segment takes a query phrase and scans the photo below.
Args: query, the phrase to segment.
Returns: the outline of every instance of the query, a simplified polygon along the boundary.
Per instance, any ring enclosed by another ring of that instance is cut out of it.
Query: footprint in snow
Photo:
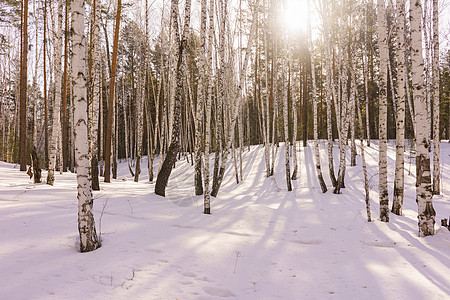
[[[310,240],[296,240],[292,242],[305,245],[317,245],[322,243],[322,240],[318,239],[312,239]]]
[[[363,241],[364,244],[370,246],[376,247],[389,248],[395,247],[397,244],[397,243],[390,241],[379,241],[375,240],[377,241],[369,241],[367,242]]]
[[[230,291],[230,290],[222,288],[216,287],[204,287],[203,289],[207,294],[211,296],[224,297],[234,297],[237,296]]]
[[[181,275],[188,277],[192,277],[193,278],[197,276],[195,273],[191,272],[186,272]]]

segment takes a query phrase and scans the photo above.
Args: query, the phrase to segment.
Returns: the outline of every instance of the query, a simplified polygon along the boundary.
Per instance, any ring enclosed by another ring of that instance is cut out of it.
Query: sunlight
[[[307,28],[308,15],[308,11],[307,0],[286,0],[286,4],[283,16],[285,25],[288,31],[294,32],[305,31]]]

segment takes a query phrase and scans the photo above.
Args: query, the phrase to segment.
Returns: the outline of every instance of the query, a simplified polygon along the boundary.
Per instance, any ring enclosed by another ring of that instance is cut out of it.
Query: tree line
[[[136,183],[140,178],[142,157],[148,155],[149,182],[154,182],[155,194],[164,196],[171,172],[182,157],[195,167],[195,194],[204,196],[204,214],[211,214],[210,196],[217,196],[228,165],[233,165],[236,184],[243,180],[243,154],[252,145],[264,145],[266,177],[273,176],[277,149],[283,142],[286,188],[290,191],[299,171],[298,150],[312,142],[317,179],[324,194],[330,188],[338,195],[345,186],[346,152],[351,152],[350,166],[356,166],[358,138],[364,173],[367,211],[370,222],[369,189],[364,152],[374,139],[379,141],[379,185],[380,219],[388,223],[390,211],[401,216],[403,203],[405,146],[409,139],[415,152],[419,236],[434,235],[435,212],[432,203],[433,194],[440,194],[439,146],[441,139],[450,139],[450,50],[439,48],[439,0],[383,1],[357,0],[307,0],[302,7],[309,16],[300,30],[291,28],[285,18],[289,0],[202,0],[197,4],[187,0],[148,1],[66,0],[0,0],[0,39],[0,160],[20,164],[21,172],[31,165],[35,184],[40,182],[40,168],[48,169],[46,183],[54,185],[56,172],[77,171],[81,251],[90,251],[100,246],[92,213],[92,190],[100,190],[100,176],[106,183],[117,177],[117,163],[124,159]],[[387,178],[387,139],[396,140],[394,193],[390,209]],[[328,171],[322,170],[319,143],[327,145]],[[333,152],[336,141],[339,147],[339,168],[334,169]],[[191,16],[192,5],[198,5],[199,16]],[[429,160],[433,146],[433,171]]]

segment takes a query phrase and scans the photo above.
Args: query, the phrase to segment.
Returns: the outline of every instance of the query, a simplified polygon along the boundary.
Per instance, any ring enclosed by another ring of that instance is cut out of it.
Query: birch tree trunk
[[[424,93],[424,80],[423,76],[424,70],[424,64],[422,51],[421,13],[422,9],[420,0],[410,0],[411,36],[411,50],[413,94],[415,112],[416,128],[416,200],[418,207],[418,224],[419,230],[418,235],[422,237],[435,234],[434,228],[436,212],[433,207],[432,200],[433,195],[432,190],[429,150],[427,130],[426,99]]]
[[[332,193],[339,194],[341,188],[345,188],[346,155],[347,140],[349,119],[348,112],[348,89],[347,87],[349,83],[348,80],[348,74],[349,54],[345,48],[349,47],[348,42],[345,42],[344,39],[346,35],[346,30],[343,30],[343,33],[339,39],[340,53],[341,57],[338,61],[342,61],[342,70],[340,70],[339,79],[340,83],[338,86],[342,85],[342,93],[338,93],[341,99],[341,109],[336,111],[336,113],[341,115],[339,124],[340,123],[339,139],[339,148],[340,152],[339,167],[337,182],[337,185]],[[336,106],[337,109],[339,106],[339,102]]]
[[[55,60],[54,65],[54,75],[55,79],[54,86],[55,88],[54,93],[54,97],[55,101],[53,107],[52,135],[50,141],[50,149],[49,168],[47,176],[47,184],[53,185],[55,180],[54,172],[55,174],[58,139],[59,134],[60,136],[60,117],[59,119],[60,112],[61,90],[61,62],[62,40],[62,30],[63,8],[63,0],[59,0],[58,3],[58,20],[57,18],[58,26],[57,32],[58,33],[54,32],[56,43],[54,53]]]
[[[332,99],[333,95],[332,78],[331,50],[331,43],[329,35],[329,20],[324,7],[322,8],[323,14],[322,18],[324,25],[324,36],[326,56],[326,102],[327,138],[328,159],[329,169],[329,173],[333,188],[337,186],[337,182],[334,171],[333,148],[332,125]]]
[[[201,25],[200,36],[199,71],[199,75],[197,89],[197,108],[195,124],[195,177],[194,175],[195,193],[197,195],[203,195],[203,190],[201,168],[202,159],[201,156],[202,134],[203,121],[203,117],[205,97],[205,86],[204,84],[205,80],[206,48],[206,31],[207,9],[207,0],[201,0]]]
[[[78,206],[78,227],[80,238],[80,252],[86,252],[93,251],[100,246],[95,227],[95,223],[93,213],[93,200],[91,187],[90,174],[89,149],[87,142],[88,138],[87,117],[86,82],[85,75],[85,46],[84,25],[85,21],[84,0],[74,0],[72,3],[72,22],[73,60],[73,74],[74,104],[75,108],[74,113],[75,125],[74,129],[75,135],[75,157],[77,174]]]
[[[397,14],[398,18],[397,23],[397,40],[398,44],[397,49],[397,72],[398,92],[396,118],[396,156],[395,167],[394,190],[394,195],[392,209],[392,213],[398,215],[402,215],[402,211],[404,191],[404,155],[405,147],[404,142],[405,128],[404,130],[405,112],[406,88],[405,84],[407,79],[404,70],[405,61],[404,42],[405,4],[405,0],[397,0],[396,7],[397,5]]]
[[[247,70],[250,53],[253,43],[255,36],[257,20],[257,8],[254,9],[253,15],[253,19],[248,40],[247,47],[245,53],[243,65],[241,71],[240,69],[239,83],[237,87],[234,91],[234,99],[236,99],[232,105],[233,109],[231,117],[229,129],[227,133],[223,158],[222,156],[222,161],[218,176],[217,184],[213,188],[211,195],[216,197],[223,179],[225,168],[231,144],[234,139],[235,135],[235,130],[234,130],[236,123],[238,114],[242,99],[242,90],[243,88]]]
[[[44,8],[43,12],[44,16],[43,43],[43,72],[44,88],[43,92],[44,96],[44,132],[45,136],[44,147],[44,159],[46,165],[49,159],[48,150],[48,114],[47,91],[47,65],[46,60],[47,52],[46,54],[47,46],[47,2],[48,1],[44,0]]]
[[[290,163],[289,152],[290,144],[289,139],[288,104],[287,86],[286,73],[286,58],[287,53],[286,52],[290,50],[288,49],[284,52],[285,56],[282,59],[282,70],[281,74],[282,88],[283,110],[284,133],[285,149],[285,168],[286,176],[287,190],[292,192],[292,186],[290,174]]]
[[[185,21],[181,38],[179,34],[178,21],[178,0],[172,0],[172,21],[174,32],[177,42],[178,50],[177,54],[176,77],[176,84],[173,119],[171,142],[155,184],[155,193],[161,196],[165,196],[165,190],[172,170],[175,163],[180,146],[180,139],[181,107],[183,84],[183,54],[187,45],[187,39],[189,30],[191,1],[187,0],[185,6]]]
[[[210,0],[209,15],[209,27],[208,42],[207,59],[205,79],[205,83],[208,88],[205,107],[206,111],[205,138],[204,168],[203,175],[204,173],[204,214],[210,214],[210,203],[209,180],[210,175],[209,168],[210,145],[211,125],[211,106],[213,95],[212,62],[213,64],[212,55],[213,44],[214,26],[214,0]]]
[[[68,51],[69,23],[68,19],[69,11],[70,1],[66,0],[65,3],[65,21],[64,44],[64,67],[62,89],[62,110],[61,108],[62,115],[61,130],[62,128],[61,143],[61,165],[60,172],[66,172],[67,170],[69,149],[68,144],[68,134],[67,102],[67,97],[68,77],[67,79],[68,71],[68,57],[69,53]]]
[[[364,179],[365,195],[365,199],[367,218],[368,222],[371,222],[370,200],[370,193],[369,182],[365,157],[365,152],[364,147],[362,130],[363,126],[360,107],[358,98],[357,100],[356,98],[356,107],[358,115],[360,129],[361,135],[360,140],[361,156],[363,169]]]
[[[90,88],[92,100],[91,106],[91,125],[92,123],[91,132],[91,164],[92,190],[100,190],[99,179],[98,154],[98,150],[99,114],[98,108],[100,100],[100,91],[98,86],[101,85],[100,76],[100,44],[99,46],[100,38],[100,29],[98,19],[100,11],[98,3],[94,0],[92,10],[92,29],[90,52],[91,50],[90,68],[95,72],[90,74],[92,80]]]
[[[438,195],[440,194],[440,131],[439,127],[440,121],[440,115],[439,82],[440,82],[439,78],[440,74],[439,67],[439,13],[438,0],[433,0],[433,69],[433,194]]]
[[[27,138],[27,86],[28,84],[27,79],[28,67],[27,69],[28,61],[28,0],[22,0],[22,15],[22,35],[21,52],[20,85],[20,129],[19,133],[20,145],[19,153],[20,171],[26,171],[27,154],[26,142]]]
[[[316,171],[318,179],[321,189],[322,193],[327,192],[327,188],[322,175],[320,157],[319,149],[318,138],[317,117],[318,119],[317,110],[317,90],[315,76],[315,64],[314,47],[312,37],[311,20],[312,19],[308,18],[309,43],[309,45],[311,56],[311,73],[312,91],[313,113],[314,138],[314,147],[315,163]],[[310,0],[308,0],[309,15],[311,15],[311,11]],[[294,122],[294,126],[296,126],[296,122]]]
[[[136,108],[135,112],[136,124],[136,151],[136,162],[134,178],[134,182],[139,182],[139,176],[141,172],[141,160],[143,144],[142,134],[143,130],[143,116],[144,110],[145,88],[143,82],[145,78],[145,69],[144,71],[145,63],[143,67],[139,67],[138,90],[136,100]]]
[[[118,46],[118,41],[120,26],[121,13],[122,5],[122,1],[118,0],[117,5],[116,20],[114,36],[113,53],[111,69],[110,80],[109,93],[107,109],[107,114],[105,138],[105,165],[104,182],[110,182],[111,170],[111,160],[112,134],[114,107],[115,83],[117,58]]]
[[[387,77],[388,51],[385,12],[384,0],[377,0],[377,14],[378,36],[378,40],[380,52],[380,68],[379,91],[379,191],[380,213],[380,219],[384,222],[389,222],[389,203],[387,181]]]

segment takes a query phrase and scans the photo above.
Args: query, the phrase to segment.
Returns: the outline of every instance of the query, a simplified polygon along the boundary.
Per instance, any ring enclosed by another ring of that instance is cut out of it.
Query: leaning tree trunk
[[[356,98],[356,107],[358,115],[360,130],[360,138],[361,156],[364,178],[365,195],[365,199],[367,218],[368,222],[371,222],[370,199],[370,191],[369,182],[365,157],[365,151],[363,141],[363,126],[361,114],[361,111],[358,98],[357,100]]]
[[[239,106],[241,105],[242,98],[242,92],[246,75],[250,53],[253,43],[255,36],[257,20],[257,12],[256,8],[253,14],[253,19],[248,40],[247,48],[245,52],[244,61],[239,77],[240,81],[238,86],[234,91],[234,99],[236,99],[232,106],[234,110],[232,112],[230,124],[229,129],[226,135],[226,139],[224,151],[224,156],[223,154],[221,165],[218,176],[217,184],[213,188],[211,195],[213,196],[217,196],[220,186],[222,182],[225,171],[225,167],[230,148],[235,136],[235,127],[239,110]]]
[[[389,222],[389,204],[387,180],[387,77],[388,51],[385,12],[384,0],[377,0],[377,14],[378,34],[380,53],[380,67],[379,90],[379,191],[380,213],[380,219],[384,222]]]
[[[175,163],[180,146],[180,138],[181,108],[183,85],[183,56],[184,51],[187,46],[188,28],[189,30],[191,1],[187,0],[185,6],[185,20],[183,32],[180,40],[178,24],[178,0],[172,0],[172,21],[174,32],[177,42],[178,48],[176,70],[176,83],[174,107],[172,131],[171,138],[171,142],[165,158],[157,177],[155,188],[155,193],[161,196],[165,196],[165,190],[172,170]]]
[[[115,85],[116,73],[117,58],[118,48],[118,41],[120,26],[121,13],[122,5],[122,1],[118,0],[117,5],[116,22],[115,27],[113,49],[112,65],[111,66],[110,79],[109,94],[107,108],[107,115],[105,137],[105,165],[104,182],[110,182],[111,170],[111,160],[112,134],[114,106]]]
[[[440,113],[439,86],[439,21],[438,0],[433,0],[433,60],[433,194],[437,195],[440,194],[440,131],[439,127],[440,119]]]
[[[75,135],[75,159],[77,168],[78,212],[78,227],[80,238],[80,252],[86,252],[93,251],[100,246],[95,227],[95,223],[93,213],[93,199],[91,187],[90,174],[89,149],[86,142],[88,139],[87,116],[86,82],[85,75],[85,42],[84,33],[85,13],[84,8],[85,4],[85,0],[74,0],[72,3],[72,30],[73,52],[73,80],[74,102],[74,113],[75,125],[74,129]]]
[[[53,185],[55,180],[54,172],[55,174],[57,152],[58,138],[60,131],[60,117],[59,119],[60,111],[61,89],[61,61],[62,39],[62,30],[63,8],[63,0],[58,0],[58,31],[56,35],[56,42],[54,54],[55,58],[54,67],[55,84],[54,97],[55,101],[53,106],[53,110],[52,131],[50,142],[50,149],[49,168],[47,176],[47,184]]]
[[[424,93],[424,80],[423,76],[424,70],[424,63],[422,53],[422,43],[421,20],[422,9],[420,0],[410,0],[411,36],[411,50],[413,95],[415,112],[416,130],[416,200],[418,207],[418,218],[419,236],[423,236],[434,235],[435,231],[434,228],[436,212],[433,207],[432,200],[433,195],[432,190],[429,150],[427,128],[426,101]]]
[[[398,44],[397,51],[397,71],[398,93],[396,119],[396,156],[395,167],[394,190],[394,195],[392,209],[392,213],[398,215],[402,215],[402,210],[404,194],[404,153],[405,149],[404,140],[405,132],[404,125],[405,117],[406,79],[406,75],[404,71],[405,59],[404,45],[405,41],[404,36],[405,6],[404,0],[397,0],[397,13],[398,17],[397,24],[397,40]]]

